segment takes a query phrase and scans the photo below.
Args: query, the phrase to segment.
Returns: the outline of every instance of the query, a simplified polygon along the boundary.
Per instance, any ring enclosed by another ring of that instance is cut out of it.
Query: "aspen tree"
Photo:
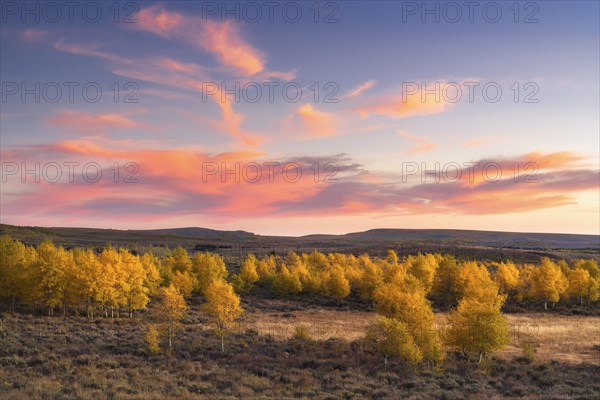
[[[209,315],[215,326],[216,332],[221,340],[221,351],[225,352],[224,340],[232,323],[236,321],[243,313],[244,311],[240,305],[240,299],[235,293],[232,286],[223,280],[218,280],[211,283],[206,290],[205,295],[207,301],[202,307],[203,311]]]

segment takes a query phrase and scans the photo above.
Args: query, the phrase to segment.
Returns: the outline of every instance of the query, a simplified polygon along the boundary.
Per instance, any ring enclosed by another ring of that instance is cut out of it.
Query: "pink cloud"
[[[399,131],[398,134],[402,137],[413,143],[415,143],[404,153],[407,155],[411,155],[428,152],[436,148],[437,144],[427,138],[408,133],[408,132]]]
[[[165,37],[175,33],[178,28],[186,21],[186,17],[182,14],[177,12],[170,12],[165,10],[159,6],[155,5],[141,10],[137,13],[136,17],[138,21],[139,26],[143,29]]]
[[[11,176],[3,191],[3,219],[30,225],[34,221],[50,221],[67,217],[81,225],[95,221],[159,221],[179,216],[224,221],[235,221],[263,216],[283,217],[354,215],[367,213],[377,215],[396,212],[412,215],[437,214],[478,215],[526,212],[576,203],[576,193],[596,190],[600,171],[585,169],[567,169],[578,155],[557,153],[528,155],[507,159],[477,160],[482,164],[493,162],[503,165],[527,161],[553,166],[553,170],[541,169],[535,183],[516,182],[508,175],[496,182],[460,180],[456,182],[430,180],[413,184],[401,184],[401,176],[366,172],[361,165],[342,155],[321,158],[305,157],[274,159],[265,154],[252,151],[210,154],[197,149],[148,147],[136,142],[123,143],[106,140],[100,144],[85,140],[75,140],[35,146],[26,146],[2,152],[2,160],[13,162],[77,161],[81,164],[94,161],[103,167],[106,178],[94,184],[86,183],[79,177],[72,183],[21,183],[18,176]],[[139,169],[135,177],[139,182],[132,185],[113,181],[114,170],[108,169],[115,163],[135,162]],[[321,165],[331,161],[337,166],[336,183],[315,182],[313,174],[315,162]],[[301,167],[304,173],[297,182],[283,180],[283,166],[293,164]],[[265,166],[264,162],[279,162],[270,174],[264,166],[260,177],[253,168],[242,171],[250,162]],[[205,167],[210,164],[217,172],[207,176]],[[221,175],[225,166],[230,171],[236,170],[240,172]],[[28,190],[18,190],[24,185]]]
[[[33,28],[29,28],[21,32],[21,37],[24,41],[32,43],[42,42],[47,37],[48,33],[47,31],[41,29]]]

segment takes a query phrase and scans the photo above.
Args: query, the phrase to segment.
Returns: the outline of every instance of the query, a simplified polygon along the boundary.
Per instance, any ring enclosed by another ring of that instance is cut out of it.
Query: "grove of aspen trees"
[[[47,240],[34,248],[3,235],[0,239],[0,299],[2,312],[37,312],[52,316],[77,316],[95,318],[138,318],[141,324],[146,324],[146,342],[152,352],[169,351],[173,346],[178,325],[186,314],[190,296],[201,296],[204,300],[201,309],[214,324],[214,331],[221,339],[221,350],[225,351],[225,337],[230,326],[244,314],[239,299],[257,287],[284,298],[307,295],[334,298],[342,304],[349,295],[374,307],[377,316],[364,334],[380,352],[385,365],[390,357],[397,357],[410,365],[441,368],[447,351],[455,351],[469,360],[480,361],[489,354],[502,348],[508,341],[508,325],[501,311],[506,301],[535,303],[539,310],[550,312],[555,303],[564,302],[580,308],[600,300],[600,269],[593,259],[578,259],[570,263],[542,258],[539,264],[496,263],[458,260],[453,256],[438,254],[420,254],[400,259],[391,249],[385,258],[335,253],[325,254],[317,252],[258,258],[250,254],[243,260],[239,273],[230,274],[222,257],[208,252],[200,252],[191,257],[182,246],[168,251],[160,257],[150,252],[135,254],[124,248],[105,247],[100,252],[85,248],[65,249]],[[436,324],[433,308],[450,310],[443,328]]]

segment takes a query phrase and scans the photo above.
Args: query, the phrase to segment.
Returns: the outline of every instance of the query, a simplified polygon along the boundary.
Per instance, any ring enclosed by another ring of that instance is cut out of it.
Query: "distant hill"
[[[381,240],[440,241],[449,243],[454,242],[465,244],[469,243],[483,246],[552,249],[600,249],[600,235],[565,234],[557,233],[528,233],[510,232],[440,229],[373,229],[367,231],[347,234],[341,236],[354,240]]]
[[[223,231],[205,228],[198,228],[194,227],[184,228],[146,230],[123,230],[86,228],[17,226],[0,224],[0,234],[7,235],[29,244],[36,244],[46,239],[51,239],[54,243],[66,246],[102,246],[106,244],[120,245],[135,244],[150,246],[166,246],[173,247],[178,245],[191,246],[205,241],[222,243],[226,242],[247,240],[257,236],[252,233],[241,231]]]
[[[179,228],[161,229],[147,230],[137,231],[139,232],[143,232],[163,234],[180,236],[195,237],[226,236],[230,237],[247,238],[257,236],[253,233],[247,232],[242,230],[232,231],[228,231],[216,230],[207,228],[195,227],[188,227],[184,228]]]
[[[482,247],[538,250],[591,250],[595,253],[600,252],[600,235],[559,234],[551,233],[528,233],[438,229],[376,229],[360,232],[337,235],[316,234],[299,237],[265,236],[243,231],[227,231],[198,227],[144,230],[125,230],[82,228],[40,227],[17,226],[0,224],[0,234],[5,234],[29,244],[38,244],[46,238],[65,246],[102,246],[106,244],[121,245],[139,245],[148,247],[167,246],[172,247],[180,245],[190,248],[204,249],[213,248],[232,248],[238,251],[253,249],[271,250],[276,249],[343,249],[355,251],[369,251],[373,248],[394,248],[410,244],[420,248],[426,248],[438,246]]]

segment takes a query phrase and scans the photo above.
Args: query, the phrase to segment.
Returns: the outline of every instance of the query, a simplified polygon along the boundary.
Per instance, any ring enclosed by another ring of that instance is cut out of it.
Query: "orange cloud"
[[[199,65],[191,63],[185,63],[181,62],[168,58],[164,57],[160,57],[155,61],[157,65],[170,71],[184,73],[190,75],[198,74],[203,69]]]
[[[216,93],[210,97],[220,109],[221,113],[221,120],[209,119],[204,119],[217,131],[231,135],[239,140],[245,145],[254,148],[260,145],[263,140],[263,136],[254,132],[250,132],[242,128],[242,124],[246,118],[243,114],[235,112],[230,99],[226,96],[222,97],[221,88],[215,87]]]
[[[534,162],[538,165],[540,169],[567,168],[572,166],[576,163],[586,158],[586,157],[567,151],[558,152],[545,154],[538,152],[531,152],[523,156],[524,161]]]
[[[232,69],[244,76],[253,76],[263,71],[265,66],[264,56],[250,44],[244,40],[237,24],[229,21],[222,22],[206,21],[199,17],[189,16],[176,12],[166,10],[158,5],[153,5],[142,10],[138,13],[139,21],[134,28],[154,33],[165,38],[179,39],[198,47],[216,56],[220,63],[224,66]]]
[[[309,103],[305,103],[295,112],[302,122],[303,126],[307,129],[310,136],[315,137],[325,137],[337,135],[336,120],[334,115],[330,113],[317,110]]]
[[[100,130],[111,128],[125,128],[130,129],[140,127],[141,124],[121,114],[117,113],[95,114],[72,110],[63,110],[56,115],[49,119],[49,122],[56,125],[65,125],[74,127],[81,131]]]
[[[354,109],[362,117],[367,117],[370,115],[383,115],[395,118],[403,118],[415,116],[422,116],[440,113],[445,111],[452,106],[452,103],[445,101],[441,93],[441,89],[444,83],[436,83],[440,89],[440,93],[437,97],[433,94],[429,93],[421,93],[420,88],[416,87],[416,91],[393,96],[384,96],[373,99],[365,104]],[[430,84],[428,88],[434,86]]]
[[[219,22],[208,21],[204,23],[204,34],[201,38],[200,43],[201,47],[217,56],[221,63],[225,65],[233,68],[246,76],[252,76],[264,70],[264,57],[254,48],[243,40],[237,26],[232,22]]]

